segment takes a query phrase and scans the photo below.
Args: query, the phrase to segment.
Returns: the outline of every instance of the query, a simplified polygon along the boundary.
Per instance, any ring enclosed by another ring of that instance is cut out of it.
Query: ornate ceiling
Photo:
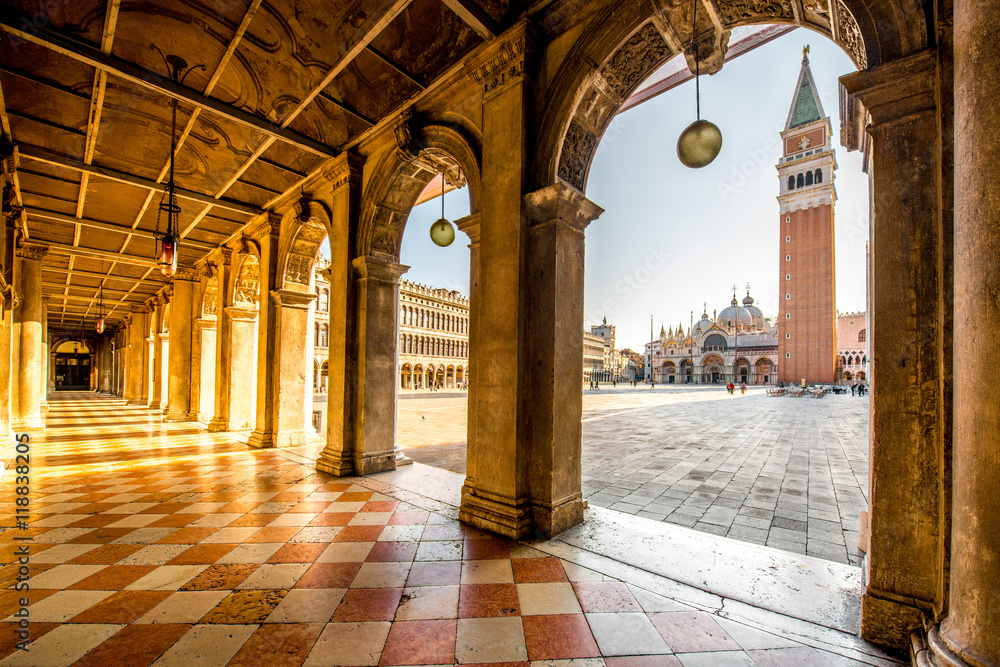
[[[180,203],[181,266],[191,266],[217,245],[240,234],[244,226],[286,193],[293,193],[322,163],[357,144],[379,123],[429,87],[474,48],[498,34],[520,10],[504,0],[125,0],[8,0],[0,20],[0,124],[18,148],[17,186],[29,238],[50,244],[43,277],[51,327],[90,326],[95,319],[97,290],[102,284],[112,323],[156,292],[166,281],[153,262],[159,208],[168,167],[172,101],[177,100],[176,180]],[[163,55],[179,55],[193,68],[180,84],[170,80]]]

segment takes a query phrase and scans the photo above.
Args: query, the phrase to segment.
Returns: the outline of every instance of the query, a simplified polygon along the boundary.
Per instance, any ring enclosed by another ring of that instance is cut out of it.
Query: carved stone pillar
[[[20,324],[19,354],[17,372],[19,378],[18,409],[12,420],[14,431],[45,430],[41,414],[42,388],[45,364],[42,336],[42,320],[43,314],[42,301],[41,260],[48,251],[48,246],[41,244],[22,242],[16,251],[20,265],[19,275],[15,276],[15,286],[21,298],[18,320]]]
[[[1000,58],[995,45],[1000,2],[959,0],[954,7],[954,128],[961,128],[954,135],[954,249],[955,318],[954,335],[954,433],[952,450],[950,584],[947,615],[939,630],[930,629],[930,646],[941,665],[1000,665],[1000,507],[998,442],[1000,438],[1000,396],[996,389],[996,375],[990,364],[1000,346],[1000,186],[994,174],[1000,161],[1000,146],[995,129],[1000,117],[1000,86],[994,73],[1000,68]]]
[[[49,388],[49,377],[54,364],[50,364],[50,355],[48,330],[47,321],[48,312],[47,297],[42,297],[41,311],[41,321],[42,331],[41,333],[42,365],[40,377],[41,384],[40,393],[41,398],[40,407],[40,412],[43,418],[47,415],[49,407],[47,399]]]
[[[128,405],[146,405],[148,396],[148,356],[146,338],[146,332],[148,328],[148,309],[143,305],[132,305],[130,315],[131,321],[128,325],[127,333],[129,341],[127,364],[129,368],[128,375],[129,386],[126,396]]]
[[[153,313],[152,356],[152,382],[149,409],[158,410],[162,408],[163,353],[164,353],[161,334],[163,327],[164,311],[167,300],[163,295],[156,295]]]
[[[240,360],[254,359],[255,333],[255,325],[258,314],[257,309],[234,307],[225,307],[225,319],[229,322],[230,340],[229,368],[226,376],[229,380],[226,395],[229,401],[225,407],[225,418],[216,418],[209,430],[217,431],[228,430],[245,430],[253,428],[256,417],[256,409],[254,385],[256,375],[253,365]]]
[[[190,421],[196,418],[196,407],[190,404],[191,399],[193,314],[193,302],[195,286],[198,276],[179,271],[173,278],[173,292],[170,311],[169,369],[168,380],[168,413],[163,417],[164,422]]]
[[[222,248],[214,264],[218,283],[217,301],[214,307],[217,325],[215,351],[214,414],[207,430],[211,432],[229,431],[231,391],[231,377],[232,329],[231,318],[228,313],[226,300],[231,288],[232,274],[232,251],[228,248]],[[252,359],[252,348],[249,354],[243,358]]]
[[[345,152],[338,160],[334,168],[331,202],[331,224],[329,280],[330,284],[326,434],[326,445],[316,465],[316,469],[338,476],[354,474],[354,422],[357,387],[357,287],[353,274],[352,262],[355,258],[357,223],[360,203],[363,159]]]
[[[525,213],[530,225],[528,262],[529,286],[527,378],[529,383],[523,408],[528,416],[530,426],[527,430],[528,490],[535,527],[550,536],[583,521],[582,477],[582,397],[580,380],[583,372],[584,233],[587,225],[604,211],[570,186],[558,183],[525,196]]]
[[[268,218],[260,223],[251,236],[259,243],[260,255],[257,341],[256,416],[254,431],[247,443],[254,447],[267,448],[276,446],[275,436],[279,402],[278,362],[279,358],[278,341],[280,332],[277,322],[279,303],[270,297],[271,291],[276,289],[279,283],[278,260],[278,246],[281,217],[272,213]]]
[[[353,460],[355,474],[366,475],[396,468],[397,454],[395,441],[396,405],[397,331],[399,278],[409,267],[390,261],[367,256],[355,259],[353,264],[358,276],[357,286],[358,302],[357,387]]]
[[[479,335],[477,330],[478,314],[473,305],[478,298],[479,288],[481,224],[481,215],[477,212],[456,221],[457,228],[469,237],[470,265],[469,300],[470,304],[468,338],[469,351],[468,359],[472,358],[473,351],[479,344]],[[477,429],[478,420],[474,416],[478,411],[478,385],[474,382],[468,386],[467,399],[467,468],[466,479],[463,485],[463,496],[475,488],[475,465],[478,458]],[[468,376],[470,364],[466,359],[466,368],[463,378],[463,382]],[[416,388],[414,376],[411,370],[411,390]]]
[[[199,421],[206,421],[213,418],[215,404],[216,376],[217,320],[210,317],[203,317],[195,320],[195,337],[198,341],[198,355],[193,357],[193,365],[199,366],[197,399],[198,403],[192,405],[192,410],[197,412]]]
[[[951,298],[943,278],[951,268],[951,218],[943,212],[938,190],[942,184],[941,139],[935,97],[935,60],[932,53],[925,52],[841,78],[845,91],[862,102],[870,114],[870,170],[872,198],[869,344],[871,351],[871,428],[869,532],[862,610],[862,636],[867,640],[901,649],[908,647],[911,632],[922,626],[924,616],[940,606],[946,555],[942,536],[946,531],[943,490],[948,433],[944,426],[950,419],[948,388],[951,379],[950,328]]]
[[[476,403],[468,418],[474,419],[475,447],[468,452],[470,470],[476,477],[467,478],[460,510],[461,521],[514,538],[524,536],[531,528],[525,460],[519,430],[527,425],[522,415],[526,348],[521,325],[524,320],[525,290],[523,268],[526,259],[527,225],[520,212],[528,170],[528,114],[531,83],[525,74],[525,54],[532,50],[528,22],[521,21],[493,43],[491,48],[469,63],[467,71],[482,87],[483,142],[482,159],[481,227],[477,298],[470,303],[470,317],[477,322],[478,344],[471,349],[470,364],[475,369]]]

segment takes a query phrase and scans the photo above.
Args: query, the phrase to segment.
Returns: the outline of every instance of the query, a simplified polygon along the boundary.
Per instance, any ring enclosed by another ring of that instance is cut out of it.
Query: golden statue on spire
[[[810,50],[810,46],[808,45],[804,45],[803,48],[803,60],[808,60],[808,54]]]

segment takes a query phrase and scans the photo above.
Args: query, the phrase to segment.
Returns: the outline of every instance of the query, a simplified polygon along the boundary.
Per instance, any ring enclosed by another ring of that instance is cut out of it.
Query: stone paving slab
[[[731,396],[721,388],[609,388],[584,392],[583,439],[583,495],[591,504],[696,530],[858,566],[862,556],[857,547],[860,512],[867,506],[869,396],[829,395],[821,399],[766,396],[762,389],[750,389],[747,394]],[[399,441],[414,460],[464,473],[466,401],[463,397],[408,400],[400,413]]]

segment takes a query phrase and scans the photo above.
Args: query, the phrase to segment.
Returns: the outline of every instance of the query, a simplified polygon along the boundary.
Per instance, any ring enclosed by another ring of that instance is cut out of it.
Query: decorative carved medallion
[[[794,11],[790,0],[720,0],[719,5],[721,18],[724,25],[730,25],[738,23],[757,22],[764,22],[774,19],[781,19],[790,20],[794,19]]]
[[[862,70],[867,69],[867,58],[864,40],[857,22],[843,0],[837,0],[837,10],[838,42],[852,54],[855,64]]]
[[[241,304],[256,304],[259,282],[260,269],[259,264],[254,256],[250,255],[244,261],[240,268],[240,272],[236,282],[234,294],[234,303]]]
[[[396,255],[396,244],[392,232],[388,229],[379,227],[375,231],[373,236],[372,247],[372,251],[394,256]]]
[[[203,316],[215,316],[217,312],[218,292],[218,279],[212,278],[207,281],[203,303]]]
[[[586,130],[582,124],[574,118],[571,121],[562,146],[558,176],[581,192],[583,192],[587,170],[595,147],[597,143],[597,137]]]
[[[624,99],[632,88],[649,74],[653,68],[664,60],[670,53],[669,47],[653,24],[647,23],[625,43],[601,69],[601,74],[615,93]]]

